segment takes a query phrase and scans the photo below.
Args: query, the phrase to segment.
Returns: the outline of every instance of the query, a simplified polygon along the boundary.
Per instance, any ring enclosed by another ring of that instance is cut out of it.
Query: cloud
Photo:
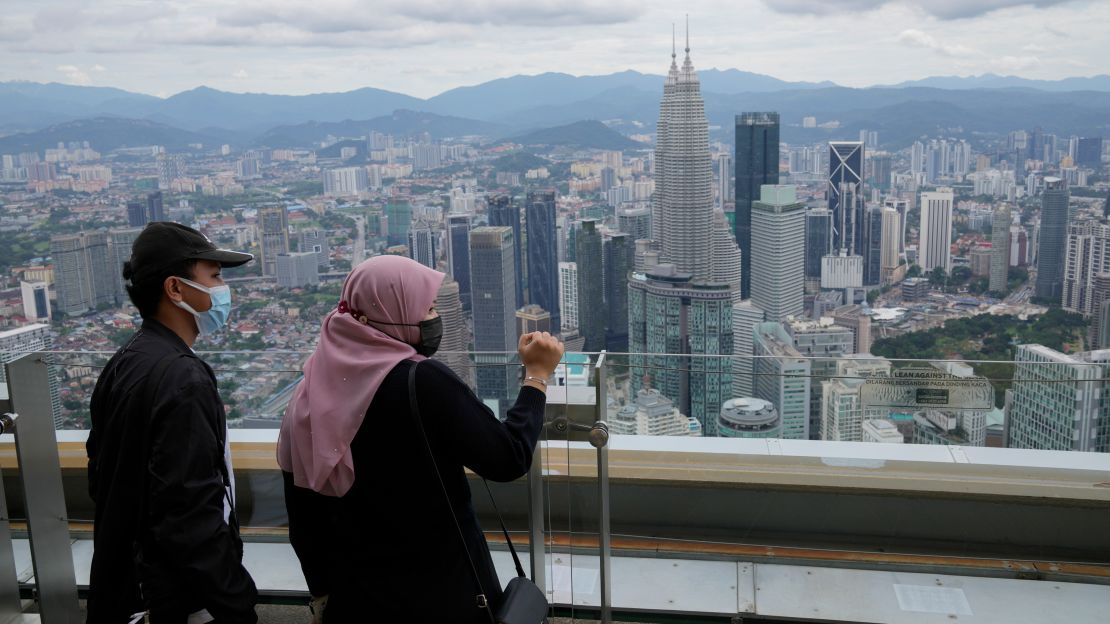
[[[246,80],[249,76],[248,72],[244,69],[240,68],[231,74],[232,77],[238,80]]]
[[[1041,67],[1044,63],[1036,56],[1027,55],[1023,56],[1012,56],[1009,55],[990,59],[986,62],[993,70],[1001,72],[1007,72],[1022,71]]]
[[[106,67],[100,64],[94,64],[91,68],[92,71],[97,72],[102,72],[106,71]]]
[[[944,44],[931,35],[916,29],[908,29],[901,32],[897,38],[899,42],[909,46],[929,49],[947,57],[958,58],[978,54],[978,50],[959,44]]]
[[[88,85],[91,81],[88,73],[82,70],[78,67],[74,65],[60,65],[56,67],[56,71],[63,73],[70,82],[81,85]]]
[[[837,14],[849,14],[854,11],[871,11],[889,4],[904,4],[913,6],[939,19],[948,20],[976,17],[996,10],[1024,6],[1041,8],[1067,3],[1075,0],[764,0],[765,4],[773,10],[785,13],[824,15]]]

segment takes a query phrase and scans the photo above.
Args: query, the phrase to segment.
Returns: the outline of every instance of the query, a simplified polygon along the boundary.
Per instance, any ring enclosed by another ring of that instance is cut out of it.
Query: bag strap
[[[416,394],[416,372],[420,362],[415,362],[409,367],[408,376],[408,387],[410,411],[417,425],[419,430],[445,500],[456,528],[457,533],[466,555],[480,593],[476,596],[477,600],[477,606],[486,610],[492,622],[496,623],[473,558],[468,547],[444,483],[423,425]]]

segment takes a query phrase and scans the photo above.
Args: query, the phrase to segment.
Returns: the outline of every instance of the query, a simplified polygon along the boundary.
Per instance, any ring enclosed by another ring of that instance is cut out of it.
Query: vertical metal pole
[[[2,478],[0,474],[0,623],[7,623],[15,620],[20,616],[22,609],[19,594],[17,571],[15,567],[15,562],[10,524],[10,518],[8,512]]]
[[[49,368],[43,353],[27,355],[6,365],[6,372],[13,410],[21,414],[14,433],[25,500],[33,566],[42,622],[52,624],[80,622],[74,566],[63,489],[57,442],[54,426]]]
[[[529,542],[531,575],[532,581],[542,590],[546,592],[546,575],[544,521],[544,513],[542,447],[537,444],[528,476],[529,498],[530,507],[529,518],[530,544]]]
[[[608,448],[607,441],[597,447],[599,508],[600,566],[599,576],[600,580],[601,624],[608,624],[612,621],[611,562],[610,506],[608,470]],[[604,424],[607,407],[607,379],[606,352],[602,350],[597,363],[597,423]]]

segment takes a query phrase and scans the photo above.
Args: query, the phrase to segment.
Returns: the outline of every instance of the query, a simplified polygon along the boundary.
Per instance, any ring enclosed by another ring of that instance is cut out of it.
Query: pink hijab
[[[444,274],[403,256],[384,255],[371,258],[358,265],[347,278],[339,307],[324,318],[318,346],[304,365],[304,378],[295,391],[285,413],[278,440],[277,460],[282,470],[294,473],[294,484],[330,496],[341,496],[348,492],[355,480],[350,446],[379,387],[390,370],[403,360],[422,360],[411,345],[419,342],[419,328],[388,325],[367,325],[362,319],[391,323],[416,324],[423,320],[436,298]]]

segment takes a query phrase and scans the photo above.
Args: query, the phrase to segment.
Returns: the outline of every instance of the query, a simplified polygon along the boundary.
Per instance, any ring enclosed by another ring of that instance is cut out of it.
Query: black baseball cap
[[[161,271],[178,262],[185,260],[206,260],[219,263],[223,267],[234,267],[243,265],[253,259],[253,254],[217,248],[206,236],[194,229],[178,223],[161,221],[149,223],[134,241],[130,261],[132,272],[131,283],[138,283],[155,276]]]

